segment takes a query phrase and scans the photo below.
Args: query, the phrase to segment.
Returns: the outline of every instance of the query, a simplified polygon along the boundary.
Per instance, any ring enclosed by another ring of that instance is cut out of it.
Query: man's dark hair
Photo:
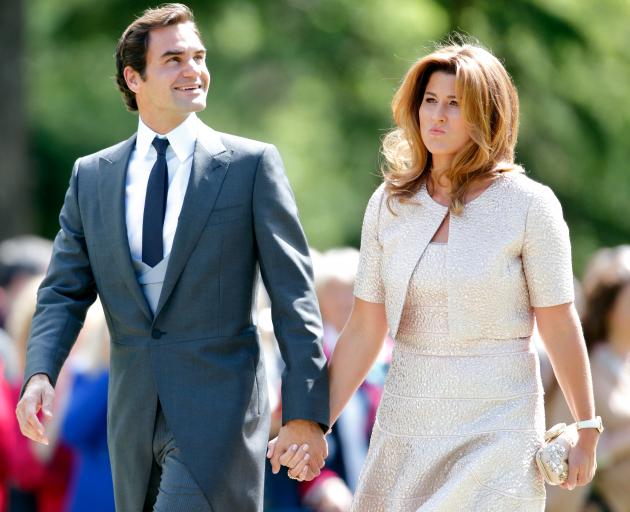
[[[122,35],[118,42],[115,55],[116,61],[116,82],[129,111],[137,111],[138,108],[134,92],[129,89],[124,77],[124,68],[130,66],[140,74],[141,78],[145,79],[146,58],[149,42],[149,34],[152,29],[190,22],[194,25],[195,32],[201,38],[191,10],[185,5],[178,3],[168,3],[155,8],[146,9],[141,16],[129,25]]]

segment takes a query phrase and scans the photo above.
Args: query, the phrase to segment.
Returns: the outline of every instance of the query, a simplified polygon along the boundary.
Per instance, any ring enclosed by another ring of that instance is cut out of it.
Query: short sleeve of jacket
[[[573,279],[570,241],[568,228],[564,220],[560,203],[549,187],[544,187],[536,191],[528,210],[522,256],[524,270],[529,293],[531,307],[548,307],[568,303],[574,301]]]
[[[374,193],[368,203],[365,213],[362,227],[359,265],[355,282],[354,294],[357,298],[374,303],[385,303],[385,296],[382,275],[382,246],[380,242],[378,232],[380,211],[382,206],[384,192],[384,188],[382,184]]]

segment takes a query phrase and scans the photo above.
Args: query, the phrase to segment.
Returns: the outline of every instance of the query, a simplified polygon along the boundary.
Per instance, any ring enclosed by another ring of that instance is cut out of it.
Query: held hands
[[[322,431],[319,425],[312,421],[299,419],[295,419],[287,422],[280,430],[277,437],[269,442],[267,454],[272,466],[272,472],[277,475],[282,465],[289,468],[288,474],[290,478],[309,481],[318,476],[328,454],[328,447]]]
[[[50,420],[53,415],[52,411],[53,407],[54,394],[54,390],[50,383],[48,376],[44,374],[34,374],[29,380],[22,397],[18,403],[16,409],[16,414],[22,434],[28,438],[45,445],[49,443],[44,426],[37,416],[41,409],[44,420]]]
[[[586,485],[592,480],[597,466],[596,461],[596,448],[600,433],[595,429],[588,428],[579,430],[579,438],[576,444],[569,452],[568,462],[569,468],[567,480],[560,485],[563,489],[572,490],[577,486],[582,486]]]

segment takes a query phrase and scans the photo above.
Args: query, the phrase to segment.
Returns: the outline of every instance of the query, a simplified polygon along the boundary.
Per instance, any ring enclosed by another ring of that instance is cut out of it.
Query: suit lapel
[[[400,222],[400,226],[404,227],[403,231],[396,237],[397,243],[393,245],[390,255],[396,262],[391,269],[393,274],[391,279],[397,283],[404,283],[404,286],[392,286],[391,289],[397,291],[391,301],[390,322],[390,332],[392,336],[396,337],[406,298],[411,277],[418,263],[435,233],[444,219],[447,210],[432,201],[423,186],[411,202],[399,204],[397,209],[400,217],[396,222]]]
[[[132,296],[142,311],[148,319],[152,321],[152,315],[137,280],[132,264],[126,225],[125,210],[125,189],[126,171],[129,159],[136,140],[135,133],[131,138],[124,142],[108,155],[101,158],[99,162],[99,198],[102,220],[110,240],[109,246],[113,254],[116,269],[120,273]]]
[[[196,143],[193,159],[191,173],[175,235],[169,262],[155,315],[156,319],[164,305],[170,296],[205,226],[207,220],[214,207],[229,166],[231,155],[214,134],[214,143],[203,143],[203,137],[199,137]]]

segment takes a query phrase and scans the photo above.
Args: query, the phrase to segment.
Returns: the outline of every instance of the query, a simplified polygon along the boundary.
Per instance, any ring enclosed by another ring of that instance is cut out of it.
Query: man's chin
[[[180,108],[183,113],[191,113],[203,111],[206,107],[206,103],[205,98],[203,100],[199,99],[192,101],[188,102],[185,104],[180,104]]]
[[[206,108],[206,102],[205,97],[203,101],[195,101],[191,102],[190,107],[190,112],[200,112]]]

